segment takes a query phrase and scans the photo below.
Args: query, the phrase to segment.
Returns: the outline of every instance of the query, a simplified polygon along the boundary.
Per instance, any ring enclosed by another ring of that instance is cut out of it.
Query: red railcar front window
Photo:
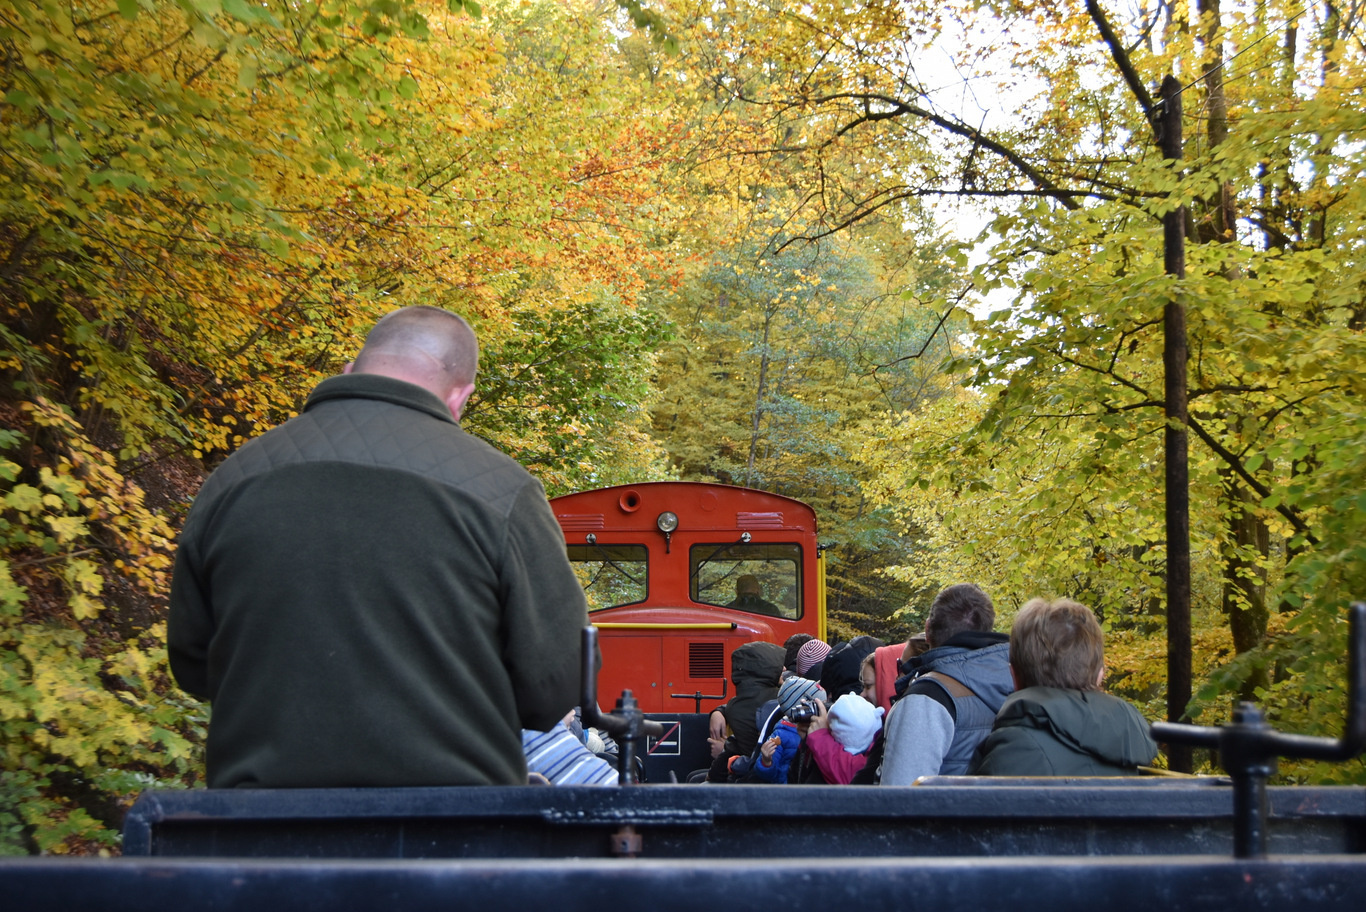
[[[645,545],[625,544],[602,545],[592,544],[570,544],[568,548],[569,559],[584,589],[590,613],[610,608],[644,601],[648,594],[648,549]]]
[[[689,552],[691,597],[697,601],[763,615],[793,620],[802,617],[801,566],[801,546],[793,543],[718,543],[693,545]]]

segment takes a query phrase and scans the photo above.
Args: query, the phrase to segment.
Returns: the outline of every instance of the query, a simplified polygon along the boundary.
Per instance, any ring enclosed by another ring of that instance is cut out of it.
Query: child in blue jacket
[[[818,683],[798,676],[785,678],[779,689],[776,705],[766,706],[768,719],[773,720],[766,726],[761,723],[760,730],[769,729],[753,755],[732,758],[729,764],[731,781],[742,781],[787,784],[788,772],[800,746],[803,736],[797,725],[786,717],[792,709],[802,703],[816,700],[821,693]]]

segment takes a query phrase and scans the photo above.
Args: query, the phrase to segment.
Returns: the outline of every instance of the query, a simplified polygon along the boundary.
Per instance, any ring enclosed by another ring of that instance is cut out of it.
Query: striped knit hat
[[[824,660],[831,650],[830,646],[822,640],[812,639],[803,644],[798,653],[795,666],[798,675],[805,675],[810,669]]]
[[[777,694],[780,710],[784,714],[804,699],[816,699],[820,694],[820,688],[817,682],[798,676],[790,676],[784,680],[779,689]]]

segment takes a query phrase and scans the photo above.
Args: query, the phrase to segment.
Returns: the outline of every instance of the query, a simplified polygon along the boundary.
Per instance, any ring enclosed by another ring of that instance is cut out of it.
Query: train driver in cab
[[[756,575],[746,574],[738,577],[736,581],[736,598],[725,607],[775,616],[779,616],[779,609],[775,604],[764,598],[762,586]]]

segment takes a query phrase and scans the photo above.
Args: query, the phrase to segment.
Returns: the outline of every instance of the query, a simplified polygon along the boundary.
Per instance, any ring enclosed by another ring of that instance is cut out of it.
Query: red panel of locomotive
[[[780,644],[796,632],[825,638],[824,563],[817,545],[815,512],[801,501],[761,491],[724,485],[660,481],[600,489],[552,498],[554,513],[564,531],[570,558],[585,587],[592,622],[598,629],[603,662],[597,690],[607,711],[623,689],[630,688],[645,713],[706,712],[726,699],[731,650],[744,643],[759,640]]]

